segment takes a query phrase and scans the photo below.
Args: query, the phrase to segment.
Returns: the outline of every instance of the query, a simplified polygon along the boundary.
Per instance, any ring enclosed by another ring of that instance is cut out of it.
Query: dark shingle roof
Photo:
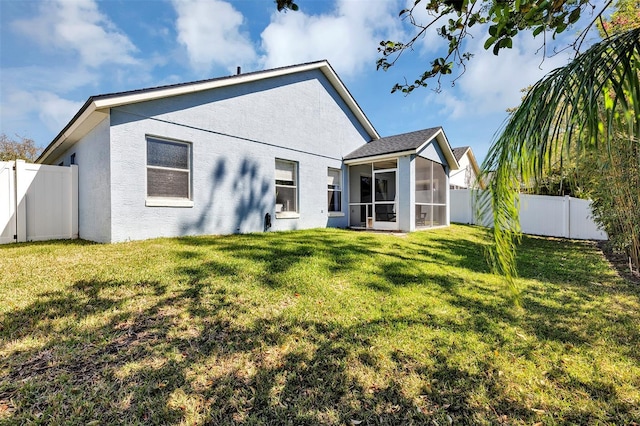
[[[441,130],[441,126],[387,137],[374,140],[362,146],[345,156],[343,160],[347,160],[394,153],[417,149],[426,142],[435,136]]]
[[[107,110],[114,107],[128,104],[193,93],[198,91],[211,90],[221,87],[254,82],[263,79],[297,73],[304,71],[317,70],[322,72],[338,95],[346,104],[370,138],[378,138],[379,135],[355,99],[327,61],[321,60],[265,70],[190,82],[119,92],[102,94],[90,97],[71,120],[42,152],[36,162],[43,163],[65,143],[72,144],[76,143],[81,133],[90,130],[102,117],[94,123],[90,120],[96,120],[94,113],[99,110]],[[89,126],[79,126],[84,123],[89,123]]]
[[[278,70],[284,70],[296,68],[307,65],[321,64],[327,62],[326,60],[319,60],[321,61],[316,61],[297,64],[262,70],[247,72],[212,78],[172,84],[158,86],[132,90],[117,92],[95,95],[90,97],[88,101],[107,99],[126,95],[141,94],[173,88],[178,88],[198,85],[200,84],[218,81],[238,79],[240,77],[245,77],[251,75],[255,75],[266,74]]]
[[[452,148],[453,153],[457,161],[459,161],[469,148],[469,146],[463,146],[465,147],[460,147]]]

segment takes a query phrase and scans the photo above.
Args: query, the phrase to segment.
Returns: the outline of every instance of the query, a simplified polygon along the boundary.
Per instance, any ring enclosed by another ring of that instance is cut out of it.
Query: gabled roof
[[[360,107],[331,66],[327,60],[301,64],[211,79],[108,94],[104,94],[90,97],[71,120],[44,150],[36,162],[41,163],[54,153],[65,150],[84,136],[108,115],[110,108],[141,102],[198,92],[282,76],[313,70],[320,70],[332,85],[367,133],[373,139],[379,139],[379,135]]]
[[[478,164],[474,154],[472,148],[468,146],[462,147],[456,147],[452,149],[454,155],[459,162],[466,154],[470,161],[469,161],[473,169],[476,176],[480,176],[480,168]],[[479,182],[481,189],[485,189],[486,185],[481,179]]]
[[[461,159],[470,148],[469,146],[465,146],[463,147],[456,147],[452,148],[453,153],[457,161],[460,161]]]
[[[360,160],[378,157],[391,156],[395,156],[418,153],[429,143],[435,139],[446,158],[450,168],[456,170],[460,167],[441,126],[427,129],[386,137],[371,141],[345,156],[343,159],[347,164]]]

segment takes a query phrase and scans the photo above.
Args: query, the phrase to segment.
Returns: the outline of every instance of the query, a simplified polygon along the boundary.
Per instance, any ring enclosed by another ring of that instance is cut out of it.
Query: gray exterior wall
[[[407,155],[398,158],[398,210],[399,229],[404,232],[409,232],[415,230],[415,210],[414,206],[415,200],[415,170],[413,158]]]
[[[321,72],[309,71],[210,91],[113,108],[110,115],[110,158],[110,175],[111,225],[110,241],[136,240],[164,236],[241,233],[263,231],[265,213],[272,215],[272,231],[321,227],[347,227],[348,190],[343,184],[342,200],[344,216],[330,218],[327,212],[327,167],[343,169],[343,183],[347,181],[346,168],[342,166],[342,157],[371,139]],[[192,149],[192,193],[193,207],[146,207],[146,135],[189,142]],[[292,219],[275,218],[275,158],[298,162],[299,217]]]
[[[436,140],[433,140],[428,144],[420,151],[416,154],[422,157],[444,165],[447,169],[447,175],[448,173],[448,162]]]
[[[78,166],[78,228],[79,238],[100,242],[111,242],[111,214],[110,165],[109,119],[105,118],[85,136],[62,155],[50,164],[58,164],[62,162],[67,167],[70,163],[70,156],[75,153],[75,162]]]

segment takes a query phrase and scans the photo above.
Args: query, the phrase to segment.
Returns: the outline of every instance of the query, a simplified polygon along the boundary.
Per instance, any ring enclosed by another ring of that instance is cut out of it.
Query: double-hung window
[[[173,141],[147,136],[147,205],[191,206],[191,144],[183,142]]]
[[[298,212],[298,190],[297,186],[298,180],[298,164],[295,162],[275,159],[275,178],[276,200],[276,217],[283,217],[290,216]]]
[[[342,197],[342,187],[341,170],[337,169],[329,168],[328,171],[328,191],[327,195],[328,199],[328,213],[337,213],[342,212],[342,207],[341,203]]]

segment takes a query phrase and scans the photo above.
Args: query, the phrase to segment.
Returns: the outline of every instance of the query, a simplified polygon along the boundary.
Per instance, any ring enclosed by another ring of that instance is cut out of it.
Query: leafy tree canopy
[[[606,38],[614,34],[628,31],[640,27],[640,0],[618,0],[615,5],[613,13],[606,19],[599,20],[598,24],[598,28],[602,37]]]
[[[18,137],[19,140],[15,140],[10,138],[4,134],[0,134],[0,161],[9,161],[18,159],[22,159],[29,162],[35,162],[41,150],[36,146],[34,141],[31,139],[23,137]]]
[[[608,0],[598,6],[589,0],[415,0],[412,7],[399,11],[399,16],[411,24],[415,30],[408,40],[401,41],[389,40],[382,40],[378,49],[382,56],[377,61],[378,69],[385,70],[393,66],[405,51],[411,51],[416,43],[430,30],[436,31],[447,47],[447,55],[433,59],[425,71],[412,82],[398,83],[392,88],[392,92],[398,91],[409,93],[419,87],[426,87],[429,80],[436,78],[438,89],[442,77],[453,73],[457,66],[461,74],[474,54],[462,50],[463,42],[469,35],[470,28],[486,23],[486,30],[484,48],[489,49],[497,56],[502,49],[513,48],[514,38],[519,32],[528,31],[535,37],[541,35],[541,45],[546,54],[548,37],[554,39],[573,25],[583,16],[589,14],[590,21],[574,39],[571,45],[578,52],[589,30],[597,22],[601,28],[622,23],[633,29],[634,21],[628,22],[628,18],[612,16],[612,21],[603,21],[603,13],[613,4],[613,0]],[[278,10],[299,10],[299,6],[292,0],[276,0]],[[425,23],[416,16],[425,9],[429,17]],[[619,0],[629,3],[628,8],[637,7],[637,0]]]

